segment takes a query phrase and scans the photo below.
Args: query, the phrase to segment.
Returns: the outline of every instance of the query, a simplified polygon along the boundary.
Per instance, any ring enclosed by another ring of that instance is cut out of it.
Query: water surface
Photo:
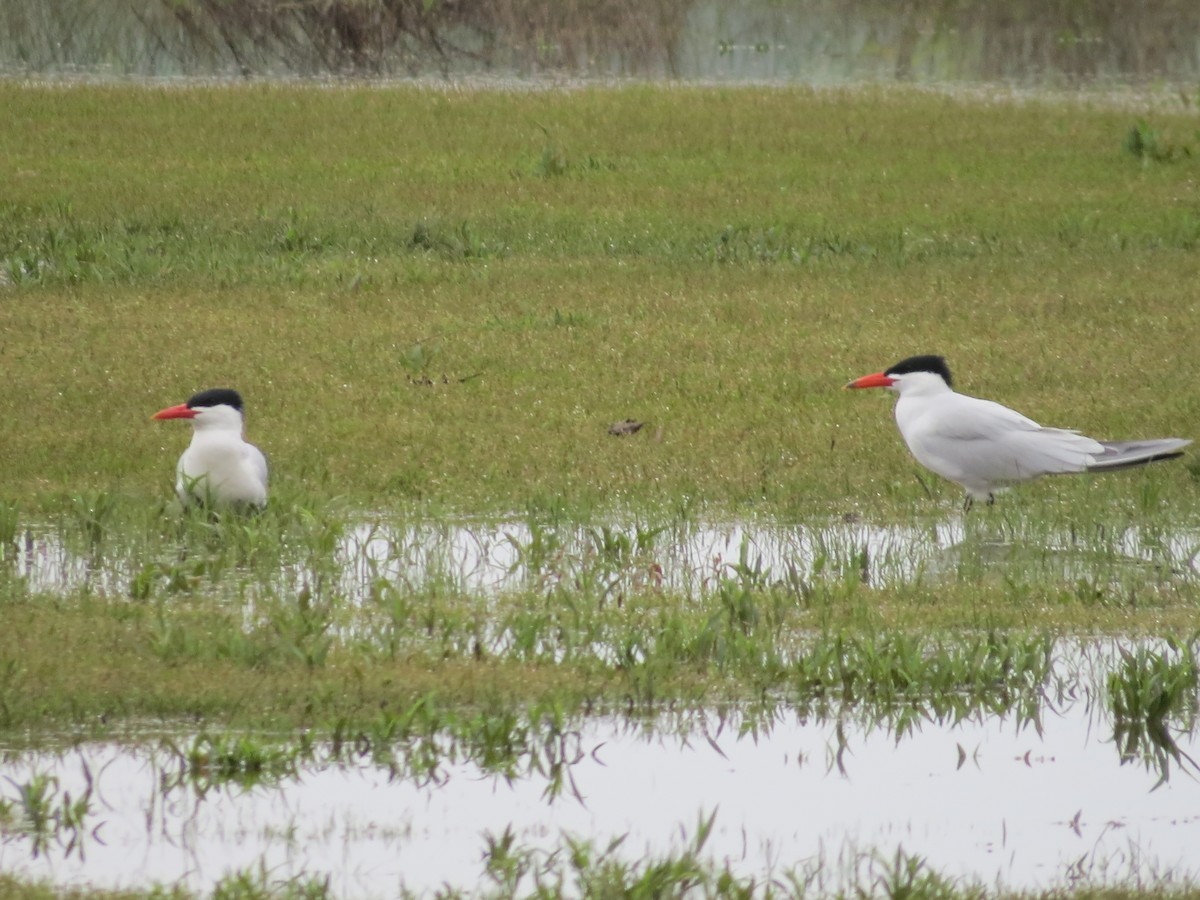
[[[1084,533],[1065,528],[1024,532],[973,524],[962,516],[903,525],[837,520],[796,523],[752,522],[624,525],[612,524],[546,526],[528,520],[403,522],[365,517],[351,522],[319,564],[336,570],[341,592],[362,601],[382,580],[415,592],[434,587],[468,596],[569,587],[585,582],[608,591],[661,588],[699,597],[727,579],[741,579],[759,587],[777,583],[801,584],[820,579],[857,580],[870,587],[975,578],[992,571],[1032,581],[1117,583],[1191,581],[1200,576],[1200,529],[1190,526],[1152,527],[1135,526]],[[59,529],[33,524],[23,528],[17,546],[6,550],[13,572],[33,592],[65,595],[82,590],[122,597],[148,564],[172,565],[189,552],[182,545],[148,558],[140,549],[123,548],[118,539],[101,554],[85,552]],[[292,591],[311,574],[305,566],[286,563],[266,582]]]
[[[7,800],[36,773],[53,773],[62,789],[80,797],[92,778],[92,807],[82,834],[40,846],[10,828],[0,846],[0,869],[66,884],[137,887],[162,882],[206,891],[229,871],[265,866],[272,879],[326,875],[337,896],[386,898],[401,886],[426,893],[446,884],[470,888],[482,883],[485,842],[511,829],[521,846],[553,850],[568,835],[592,840],[601,851],[613,837],[627,836],[617,852],[629,861],[682,849],[694,839],[700,817],[716,814],[704,855],[748,876],[806,873],[827,888],[861,879],[864,868],[902,848],[946,875],[1013,889],[1043,889],[1089,879],[1109,884],[1152,874],[1198,875],[1195,847],[1200,846],[1200,786],[1193,758],[1200,754],[1193,721],[1169,725],[1176,752],[1119,741],[1103,685],[1121,644],[1106,642],[1062,642],[1038,713],[972,714],[958,721],[921,714],[914,719],[864,718],[849,708],[827,718],[805,718],[784,710],[764,721],[728,714],[698,714],[683,721],[587,718],[570,734],[562,782],[534,766],[506,777],[448,757],[429,776],[411,776],[364,759],[316,760],[276,782],[244,787],[182,777],[176,746],[154,739],[122,743],[91,742],[61,751],[9,751],[0,767],[0,784]]]

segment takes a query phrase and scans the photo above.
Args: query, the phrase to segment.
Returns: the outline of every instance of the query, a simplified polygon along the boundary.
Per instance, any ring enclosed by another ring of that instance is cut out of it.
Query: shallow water
[[[485,839],[511,828],[520,845],[551,850],[567,835],[592,839],[599,853],[613,837],[629,835],[616,853],[631,861],[689,846],[701,815],[717,814],[703,855],[758,877],[797,869],[828,887],[862,877],[862,867],[899,849],[923,857],[937,872],[990,885],[1032,889],[1067,884],[1081,877],[1110,883],[1151,873],[1200,876],[1194,850],[1200,843],[1200,782],[1192,759],[1200,754],[1194,724],[1172,728],[1179,754],[1168,761],[1151,747],[1119,746],[1102,688],[1118,643],[1060,643],[1044,703],[1036,716],[971,716],[960,722],[921,719],[910,726],[864,721],[848,709],[835,718],[805,720],[788,711],[739,735],[749,721],[701,714],[685,722],[633,722],[612,717],[585,719],[572,736],[565,790],[553,791],[547,774],[529,770],[507,780],[469,763],[444,761],[433,778],[409,778],[368,762],[314,763],[273,785],[208,787],[179,776],[179,756],[160,741],[89,743],[61,752],[9,752],[0,768],[0,792],[10,802],[35,773],[53,773],[60,789],[79,797],[92,777],[92,808],[74,845],[64,836],[41,847],[9,828],[0,844],[0,869],[66,884],[121,886],[178,883],[203,891],[229,872],[264,865],[272,880],[325,875],[338,896],[391,896],[399,886],[426,892],[446,884],[469,888],[482,882]]]
[[[1200,529],[1180,526],[1166,531],[1131,526],[1117,532],[1086,535],[1064,531],[980,535],[962,517],[909,525],[840,521],[797,524],[762,522],[706,523],[667,526],[573,525],[545,527],[525,521],[396,523],[361,519],[347,527],[321,565],[336,570],[340,591],[351,599],[363,600],[381,580],[413,590],[436,588],[464,595],[490,595],[590,583],[606,591],[659,587],[695,596],[706,593],[728,578],[759,585],[852,579],[872,586],[977,577],[991,570],[1051,581],[1185,580],[1200,577]],[[82,590],[122,597],[147,564],[158,561],[121,548],[119,540],[102,554],[81,553],[59,532],[33,524],[21,530],[19,546],[9,551],[11,570],[31,592],[65,595]],[[286,563],[271,579],[275,587],[296,587],[310,574],[303,566]]]

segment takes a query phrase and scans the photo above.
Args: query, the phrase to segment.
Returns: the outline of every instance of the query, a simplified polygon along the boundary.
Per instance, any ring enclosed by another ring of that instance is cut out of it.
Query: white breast
[[[244,441],[240,436],[227,430],[205,430],[197,429],[189,446],[180,458],[177,469],[177,493],[185,503],[195,499],[205,502],[240,503],[263,507],[267,500],[267,466],[265,458],[258,448]]]

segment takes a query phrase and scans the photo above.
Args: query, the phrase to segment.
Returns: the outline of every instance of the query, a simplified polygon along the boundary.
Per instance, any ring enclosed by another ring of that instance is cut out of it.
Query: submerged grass
[[[1082,506],[1073,534],[1051,517],[972,518],[953,547],[932,552],[918,520],[912,540],[896,546],[893,560],[871,559],[857,532],[812,528],[794,557],[765,561],[750,539],[724,560],[678,556],[697,520],[672,515],[622,528],[597,519],[586,525],[534,512],[506,532],[512,568],[502,589],[475,587],[411,531],[428,520],[359,514],[340,504],[283,496],[258,516],[217,518],[98,494],[77,496],[45,527],[19,526],[0,567],[0,725],[9,730],[56,722],[104,731],[106,721],[185,718],[240,727],[305,727],[347,734],[381,728],[456,729],[481,709],[496,709],[521,721],[594,709],[651,710],[670,703],[691,707],[768,699],[804,708],[843,702],[883,710],[911,707],[939,714],[1011,704],[1033,696],[1044,682],[1050,643],[1058,635],[1108,633],[1190,636],[1198,632],[1199,585],[1183,544],[1151,527],[1133,528],[1124,511]],[[493,540],[469,529],[440,540]]]
[[[1161,651],[1142,647],[1132,650],[1123,650],[1121,666],[1108,676],[1108,689],[1115,726],[1114,741],[1120,749],[1122,763],[1138,761],[1160,773],[1160,784],[1168,780],[1173,765],[1192,772],[1200,770],[1200,764],[1180,748],[1176,737],[1191,734],[1195,728],[1199,703],[1200,670],[1196,658],[1196,642],[1185,643],[1169,640]]]
[[[431,893],[420,893],[401,887],[395,890],[399,897],[433,896],[442,900],[471,897],[505,900],[522,897],[560,897],[564,896],[650,898],[690,896],[744,900],[817,896],[834,897],[939,898],[961,900],[1075,897],[1103,900],[1153,896],[1189,899],[1200,895],[1200,891],[1191,876],[1145,870],[1135,863],[1126,878],[1116,884],[1081,861],[1070,886],[1036,891],[1013,891],[942,872],[919,854],[901,846],[891,853],[861,850],[833,860],[820,858],[797,865],[748,874],[730,860],[717,860],[705,847],[719,814],[701,814],[678,849],[632,861],[624,854],[624,835],[604,842],[565,833],[552,847],[522,843],[512,831],[485,835],[479,884],[472,887],[448,884]],[[327,876],[307,874],[278,878],[264,864],[228,872],[209,893],[193,894],[179,887],[158,887],[143,891],[63,890],[0,874],[0,897],[44,898],[186,898],[203,896],[218,900],[316,900],[335,896]]]
[[[178,749],[178,777],[200,790],[284,778],[313,746],[250,737],[258,733],[311,735],[409,774],[433,778],[445,759],[468,759],[505,778],[540,771],[555,791],[569,790],[572,721],[587,713],[738,708],[766,723],[775,709],[853,708],[899,732],[924,718],[1037,712],[1057,636],[1102,633],[1169,636],[1191,655],[1200,627],[1197,569],[1200,466],[1191,460],[1134,473],[1031,484],[962,520],[956,488],[917,477],[882,399],[845,395],[840,385],[916,351],[946,353],[965,391],[997,398],[1041,420],[1106,437],[1193,436],[1200,395],[1177,387],[1199,341],[1200,226],[1187,114],[1139,115],[1101,104],[982,101],[916,91],[629,87],[562,92],[266,85],[211,88],[0,85],[0,156],[11,174],[0,200],[0,346],[8,388],[0,397],[0,730],[11,740],[55,726],[98,735],[184,721],[202,736]],[[259,516],[214,518],[176,508],[169,485],[188,430],[147,421],[153,411],[216,384],[239,387],[247,398],[249,435],[272,460],[272,504]],[[525,887],[633,894],[771,895],[822,889],[820,884],[747,880],[701,860],[702,840],[676,857],[627,865],[583,840],[545,858],[497,836],[488,853],[497,897]],[[1109,685],[1126,756],[1165,771],[1179,756],[1153,737],[1194,726],[1195,676],[1170,659],[1131,656]],[[451,530],[466,517],[515,523],[504,535],[513,570],[501,590],[479,590],[449,561],[423,556],[414,528]],[[768,562],[751,541],[676,578],[668,562],[697,524],[714,519],[793,524],[805,537],[792,556]],[[868,895],[977,895],[900,855],[859,885]],[[280,896],[259,872],[232,873],[220,896]],[[883,547],[851,529],[858,522],[902,529],[905,539]],[[27,783],[31,808],[55,813],[51,785]],[[285,896],[322,896],[317,880],[280,887]],[[610,436],[609,425],[630,418],[646,423],[635,434]],[[35,887],[0,876],[0,897]],[[38,830],[10,804],[9,827]],[[38,567],[63,572],[60,583],[39,582]]]
[[[69,790],[62,790],[56,776],[43,772],[35,772],[26,780],[19,782],[5,776],[9,784],[0,794],[0,834],[7,839],[28,839],[33,858],[46,854],[52,845],[68,857],[89,837],[96,824],[90,821],[93,808],[92,776],[85,762],[83,768],[87,786],[82,794],[73,798]]]

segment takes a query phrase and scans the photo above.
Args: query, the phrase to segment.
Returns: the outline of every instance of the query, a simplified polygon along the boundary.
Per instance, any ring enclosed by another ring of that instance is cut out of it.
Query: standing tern
[[[218,387],[195,394],[186,403],[166,408],[154,414],[153,419],[191,419],[194,437],[180,458],[177,467],[176,492],[183,503],[197,502],[264,507],[267,501],[268,468],[263,452],[243,439],[243,403],[239,392]]]
[[[993,491],[1043,475],[1116,470],[1179,457],[1192,440],[1173,438],[1110,442],[1096,440],[1071,430],[1045,427],[998,403],[954,392],[950,370],[943,356],[923,355],[905,359],[882,372],[866,375],[845,385],[854,389],[884,387],[896,392],[895,417],[900,433],[914,458],[925,468],[963,487],[967,491],[966,509],[977,499],[993,502]]]

